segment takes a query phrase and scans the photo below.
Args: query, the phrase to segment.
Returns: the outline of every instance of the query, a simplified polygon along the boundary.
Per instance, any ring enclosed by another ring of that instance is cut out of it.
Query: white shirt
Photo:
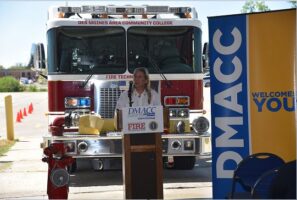
[[[156,106],[160,106],[161,104],[160,100],[160,96],[155,90],[151,89],[151,102],[152,103],[148,104],[148,95],[145,89],[142,94],[138,94],[136,90],[133,91],[132,96],[132,105],[133,107],[142,106],[146,106],[151,105]],[[129,102],[128,91],[124,91],[120,96],[117,102],[116,109],[121,109],[124,107],[129,107]]]

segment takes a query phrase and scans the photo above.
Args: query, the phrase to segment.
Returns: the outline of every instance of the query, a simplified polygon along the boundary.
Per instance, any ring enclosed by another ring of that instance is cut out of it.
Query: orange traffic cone
[[[28,108],[28,114],[31,114],[32,113],[31,108],[31,104],[33,103],[31,103]]]
[[[20,115],[19,111],[17,114],[16,122],[21,122]]]
[[[33,111],[33,105],[32,103],[29,105],[28,112],[30,115]]]
[[[22,110],[21,109],[19,113],[20,115],[20,119],[24,119],[23,118]]]
[[[24,108],[23,113],[24,116],[27,116],[26,108]]]

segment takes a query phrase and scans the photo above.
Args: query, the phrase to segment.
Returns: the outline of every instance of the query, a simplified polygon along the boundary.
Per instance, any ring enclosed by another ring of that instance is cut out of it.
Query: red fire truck
[[[113,126],[113,121],[116,103],[121,93],[129,88],[129,83],[133,78],[133,70],[138,67],[145,67],[150,71],[151,87],[160,94],[163,107],[168,111],[168,123],[162,135],[164,164],[168,167],[173,167],[177,169],[193,169],[197,156],[211,151],[210,142],[209,123],[203,109],[203,78],[201,32],[201,23],[197,18],[197,13],[194,8],[186,7],[152,6],[98,6],[64,7],[53,7],[49,9],[49,19],[47,23],[47,55],[48,101],[49,133],[43,138],[47,156],[45,160],[66,157],[69,162],[65,164],[61,161],[61,168],[66,167],[71,171],[76,170],[76,164],[79,159],[89,159],[94,169],[99,170],[111,168],[121,162],[122,152],[122,133]],[[99,135],[79,134],[79,117],[88,114],[99,114],[105,121],[106,126],[101,130]],[[43,53],[39,52],[37,65],[43,67]],[[37,51],[41,49],[39,44]],[[48,175],[54,177],[53,173]]]

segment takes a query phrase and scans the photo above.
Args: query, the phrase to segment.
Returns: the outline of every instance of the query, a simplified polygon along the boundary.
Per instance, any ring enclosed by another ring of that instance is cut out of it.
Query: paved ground
[[[33,114],[28,116],[20,123],[15,123],[15,135],[19,140],[7,155],[0,157],[0,166],[8,165],[5,171],[0,171],[0,199],[47,199],[46,191],[47,173],[47,164],[41,162],[42,155],[42,151],[39,147],[42,137],[47,131],[47,119],[45,115],[47,108],[47,93],[12,93],[14,109],[15,114],[21,109],[28,106],[32,101],[34,108]],[[164,170],[164,199],[212,198],[211,169],[211,163],[208,157],[198,162],[194,170],[186,171]],[[122,175],[120,171],[96,172],[83,170],[71,176],[71,183],[69,199],[123,199]],[[3,99],[6,93],[0,93],[0,139],[6,138],[6,131]]]
[[[24,118],[21,123],[15,123],[15,138],[20,139],[6,156],[0,157],[0,166],[9,163],[11,164],[8,169],[0,172],[0,181],[1,183],[0,198],[6,198],[10,197],[15,198],[20,197],[24,198],[27,196],[32,197],[38,195],[46,194],[47,165],[41,162],[42,154],[42,149],[39,148],[42,141],[42,136],[47,132],[47,118],[45,114],[47,110],[47,93],[0,93],[0,139],[6,139],[6,123],[4,105],[4,97],[8,95],[12,95],[13,101],[13,107],[14,121],[16,118],[16,113],[21,109],[28,109],[29,104],[32,102],[33,106],[33,113]]]

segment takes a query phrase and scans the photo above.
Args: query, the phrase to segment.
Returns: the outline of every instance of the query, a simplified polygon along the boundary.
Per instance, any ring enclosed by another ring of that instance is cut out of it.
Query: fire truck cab
[[[48,14],[47,33],[48,104],[49,132],[44,138],[44,148],[52,144],[63,144],[65,148],[64,155],[76,159],[89,159],[94,169],[99,170],[112,168],[115,162],[121,160],[122,154],[122,133],[114,124],[114,116],[116,103],[121,93],[129,88],[129,83],[133,78],[133,70],[138,67],[146,67],[150,73],[151,87],[159,93],[168,121],[162,134],[164,164],[179,169],[190,169],[194,167],[197,156],[211,153],[210,133],[208,132],[209,122],[203,109],[203,78],[201,32],[201,23],[197,18],[197,13],[194,8],[186,7],[152,6],[105,6],[60,7],[51,7]],[[99,134],[87,134],[79,131],[81,117],[86,115],[99,115],[104,120],[104,124]],[[77,168],[75,162],[68,168],[73,171]]]

